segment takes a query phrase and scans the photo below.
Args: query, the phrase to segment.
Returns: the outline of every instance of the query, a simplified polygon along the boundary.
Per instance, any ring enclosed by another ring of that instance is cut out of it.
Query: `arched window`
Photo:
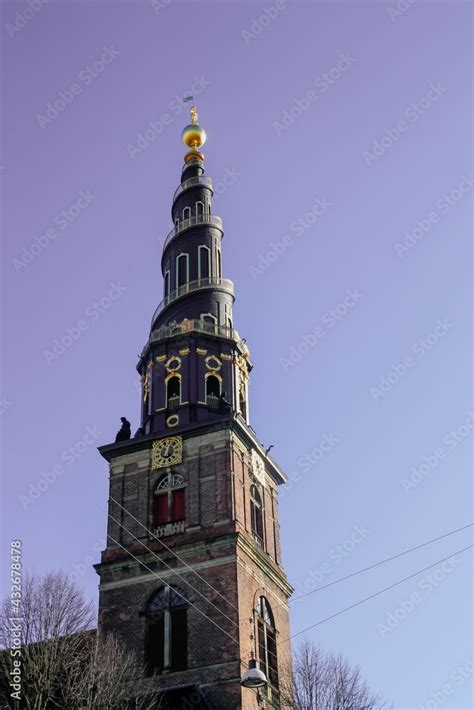
[[[185,207],[183,210],[182,214],[183,216],[183,220],[187,220],[190,219],[191,215],[191,208],[189,207]]]
[[[189,278],[189,255],[186,253],[182,253],[176,257],[176,288],[182,286],[188,282]]]
[[[200,201],[197,201],[196,204],[196,215],[198,216],[202,216],[204,213],[204,203]]]
[[[225,326],[230,329],[232,329],[232,324],[231,307],[226,303],[224,307],[225,317]]]
[[[205,278],[209,278],[210,272],[210,250],[207,246],[203,245],[199,245],[198,250],[198,278],[201,279]]]
[[[178,408],[181,402],[181,380],[179,374],[174,374],[169,377],[166,383],[167,406],[168,410],[174,410]]]
[[[145,653],[147,674],[152,675],[168,671],[184,670],[187,666],[187,611],[188,603],[182,591],[177,587],[168,587],[160,588],[149,600],[144,613],[146,620],[146,646]]]
[[[206,375],[206,397],[207,405],[210,409],[217,410],[219,407],[219,399],[221,392],[221,383],[217,375],[211,374]]]
[[[208,313],[203,313],[199,315],[202,321],[203,320],[204,322],[212,324],[217,325],[217,317],[212,314]]]
[[[170,272],[168,269],[165,273],[164,278],[164,296],[166,297],[169,295],[170,291]]]
[[[219,279],[222,275],[222,266],[221,251],[219,247],[216,247],[216,275]]]
[[[273,688],[278,689],[278,670],[277,657],[276,632],[273,615],[269,604],[266,598],[262,596],[257,601],[256,615],[257,627],[258,657],[260,668],[265,674],[270,684]]]
[[[156,527],[164,525],[168,523],[183,521],[186,517],[185,504],[185,495],[184,478],[179,474],[173,473],[169,473],[160,479],[155,489],[153,501],[153,526]]]
[[[204,330],[209,333],[217,333],[217,317],[209,313],[200,313],[200,319],[202,322]]]
[[[261,497],[255,485],[252,485],[250,491],[251,524],[252,533],[259,544],[263,546],[264,536],[263,509]]]

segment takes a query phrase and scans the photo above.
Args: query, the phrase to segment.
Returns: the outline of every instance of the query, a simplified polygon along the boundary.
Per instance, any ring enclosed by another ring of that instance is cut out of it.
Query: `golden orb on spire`
[[[191,123],[186,126],[185,127],[182,132],[182,139],[185,145],[192,150],[196,150],[206,142],[206,134],[203,128],[198,123],[198,116],[196,106],[193,105],[190,109]],[[189,98],[193,97],[186,97]]]
[[[189,124],[183,129],[182,134],[182,139],[184,143],[187,147],[192,149],[196,149],[203,145],[206,141],[206,134],[203,128],[197,124]]]

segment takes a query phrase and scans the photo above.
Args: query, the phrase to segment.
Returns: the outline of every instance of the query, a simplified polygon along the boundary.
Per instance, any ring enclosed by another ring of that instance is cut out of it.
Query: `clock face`
[[[253,472],[255,476],[260,483],[265,484],[265,466],[263,460],[254,449],[252,452],[252,466]]]
[[[182,462],[182,440],[180,436],[176,436],[174,437],[169,437],[153,442],[152,449],[152,469],[155,469],[172,465],[177,464]]]

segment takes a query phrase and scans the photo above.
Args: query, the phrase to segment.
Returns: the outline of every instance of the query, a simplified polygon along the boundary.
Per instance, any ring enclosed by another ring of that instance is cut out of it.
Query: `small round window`
[[[175,372],[179,370],[181,366],[181,359],[177,356],[173,356],[168,359],[168,360],[166,364],[166,370],[169,372]]]
[[[217,356],[212,355],[208,356],[207,356],[205,360],[207,368],[212,371],[217,371],[221,369],[222,363]]]

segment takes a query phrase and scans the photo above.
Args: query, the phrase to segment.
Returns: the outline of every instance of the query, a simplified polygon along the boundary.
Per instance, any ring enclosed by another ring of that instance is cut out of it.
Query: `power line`
[[[163,579],[145,563],[135,556],[131,551],[126,548],[119,542],[110,535],[108,537],[116,544],[120,547],[158,579],[163,584],[170,588],[188,603],[205,618],[208,620],[221,631],[229,637],[232,641],[238,645],[238,641],[232,636],[216,622],[186,597],[177,590],[176,587],[173,587]]]
[[[471,523],[437,537],[392,556],[385,559],[374,564],[314,589],[290,600],[290,604],[305,597],[353,577],[381,565],[429,545],[433,543],[474,526],[474,523]],[[155,539],[169,552],[175,556],[184,565],[231,606],[237,611],[239,610],[225,597],[183,560],[168,546],[161,540],[154,535],[151,530],[142,523],[129,511],[113,498],[109,498],[121,508],[137,522]],[[287,605],[280,600],[273,590],[269,589],[264,580],[259,579],[254,573],[252,576],[268,590],[276,600],[279,605],[287,609]],[[229,619],[225,613],[219,610],[225,617]],[[245,568],[249,574],[251,573]]]
[[[473,522],[462,527],[435,538],[380,561],[357,571],[335,580],[291,599],[290,603],[294,602],[322,590],[327,588],[365,572],[419,549],[459,532],[474,526]]]
[[[378,591],[373,594],[298,632],[277,644],[280,645],[350,610],[434,567],[453,557],[474,547],[474,545],[470,545]],[[361,573],[403,555],[473,526],[473,523],[462,527],[426,542],[368,567],[324,586],[329,586],[343,580]],[[182,559],[168,546],[158,538],[141,522],[114,499],[110,498],[114,502],[135,520],[150,534],[157,540],[173,555],[195,574],[228,603],[235,609],[237,608]],[[162,559],[144,543],[134,536],[123,523],[116,522],[161,562],[169,567]],[[197,607],[186,599],[200,613],[236,643],[239,643],[232,636]],[[168,586],[166,582],[119,543],[109,536],[117,544]],[[185,581],[206,600],[214,606],[212,602],[197,590],[189,582]],[[235,625],[233,621],[219,609],[215,607],[220,612]],[[308,593],[297,597],[294,601],[308,595]],[[179,574],[174,568],[170,568],[175,574]],[[312,590],[312,593],[319,590]]]
[[[453,557],[474,547],[474,545],[472,544],[422,569],[382,589],[367,597],[366,597],[326,618],[319,621],[314,624],[303,629],[294,634],[280,643],[281,644],[285,643],[318,626],[366,602],[416,576],[436,566]]]
[[[133,534],[124,524],[117,520],[109,513],[108,517],[125,530],[132,538],[138,542],[161,563],[171,570],[174,575],[179,577],[184,583],[188,585],[199,595],[219,612],[237,628],[239,628],[237,623],[227,615],[199,590],[195,587],[187,580],[184,577],[178,570],[170,565],[161,558],[142,541]]]
[[[120,547],[156,577],[159,581],[179,595],[182,598],[199,613],[230,638],[240,648],[239,641],[232,636],[224,629],[195,605],[195,604],[177,590],[176,587],[172,587],[169,583],[164,580],[145,563],[140,560],[121,544],[110,535],[107,536]],[[245,663],[239,656],[239,661],[249,667],[249,663]],[[122,523],[121,527],[131,534]],[[250,689],[257,694],[258,694],[257,689]]]
[[[282,645],[308,631],[313,629],[362,604],[376,597],[438,565],[474,547],[472,544],[418,571],[409,575],[337,612],[297,632],[286,639],[277,643],[277,645]],[[238,644],[239,642],[204,612],[177,590],[173,586],[173,589],[205,618],[230,638],[234,643]],[[153,570],[150,567],[140,560],[110,535],[108,537],[156,577],[162,583],[171,588],[171,585],[163,579]],[[153,551],[148,548],[146,544],[136,538],[126,527],[123,523],[117,523],[160,561],[166,564]],[[459,529],[460,530],[470,527],[469,525]],[[276,659],[276,655],[269,650],[269,651]],[[177,555],[169,547],[171,553]],[[177,573],[172,567],[173,572]]]
[[[188,569],[192,572],[203,582],[235,610],[238,612],[238,608],[233,604],[203,577],[187,563],[171,548],[159,538],[155,536],[151,530],[149,529],[121,504],[112,497],[110,496],[109,500],[113,501],[117,505],[134,520],[150,535],[162,545],[166,550],[172,554]]]

